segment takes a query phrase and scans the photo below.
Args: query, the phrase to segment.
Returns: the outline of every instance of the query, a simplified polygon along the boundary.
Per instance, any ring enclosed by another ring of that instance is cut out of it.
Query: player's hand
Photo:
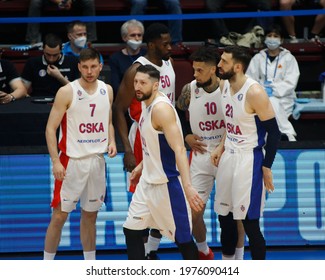
[[[204,203],[203,201],[196,190],[191,186],[190,187],[184,188],[185,194],[188,201],[190,205],[191,209],[197,212],[202,211],[204,208]]]
[[[11,95],[6,93],[2,91],[0,91],[0,103],[1,105],[9,103],[12,101],[12,97]]]
[[[63,181],[65,177],[66,173],[66,171],[62,164],[61,163],[59,159],[55,159],[57,160],[53,161],[53,166],[52,171],[54,176],[56,180]]]
[[[6,97],[7,95],[7,93],[2,91],[0,91],[0,99]]]
[[[138,183],[142,173],[142,163],[139,164],[139,165],[132,170],[130,177],[130,185],[136,186]]]
[[[136,166],[136,160],[134,155],[133,152],[125,152],[123,160],[124,168],[125,171],[132,172],[132,171]]]
[[[203,154],[206,152],[207,152],[206,147],[207,146],[204,142],[203,144],[201,137],[195,134],[188,134],[185,138],[185,140],[186,142],[194,153],[195,155],[198,151],[198,153]]]
[[[269,168],[263,166],[262,168],[263,174],[263,178],[265,187],[268,193],[272,193],[273,192],[275,188],[273,184],[273,179],[272,170]]]
[[[218,145],[211,153],[210,157],[211,161],[211,162],[214,166],[218,167],[220,159],[221,159],[221,156],[224,151],[224,146],[222,145]]]
[[[110,143],[107,148],[108,156],[111,158],[115,157],[117,153],[117,151],[116,144],[114,143]]]

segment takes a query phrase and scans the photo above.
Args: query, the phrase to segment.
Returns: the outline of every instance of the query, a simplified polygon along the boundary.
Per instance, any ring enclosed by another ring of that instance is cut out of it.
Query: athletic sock
[[[244,247],[240,247],[242,248],[236,248],[235,253],[235,260],[243,260],[244,258]]]
[[[43,256],[43,260],[54,260],[56,253],[49,253],[45,251],[44,250]]]
[[[157,251],[159,247],[160,241],[162,239],[153,237],[150,235],[149,234],[148,241],[145,245],[145,251],[146,255],[150,253],[152,251]]]
[[[93,251],[83,251],[84,259],[85,260],[96,260],[96,252],[95,250]]]
[[[198,250],[203,253],[203,254],[208,255],[209,251],[209,248],[206,241],[202,242],[198,242],[196,243],[197,245]]]

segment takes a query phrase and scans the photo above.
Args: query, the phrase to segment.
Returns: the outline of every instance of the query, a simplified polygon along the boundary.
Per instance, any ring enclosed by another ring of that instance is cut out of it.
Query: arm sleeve
[[[265,121],[260,122],[266,130],[267,134],[266,144],[264,148],[265,148],[265,156],[263,164],[263,166],[268,167],[266,168],[271,168],[274,161],[277,150],[281,136],[280,130],[279,130],[277,122],[275,118],[270,119]]]

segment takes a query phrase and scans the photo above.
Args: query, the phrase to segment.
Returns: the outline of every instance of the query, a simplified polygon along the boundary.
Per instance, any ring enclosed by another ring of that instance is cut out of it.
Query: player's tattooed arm
[[[189,107],[190,103],[191,91],[190,86],[190,82],[183,87],[180,95],[177,100],[176,106],[181,110],[186,111]]]

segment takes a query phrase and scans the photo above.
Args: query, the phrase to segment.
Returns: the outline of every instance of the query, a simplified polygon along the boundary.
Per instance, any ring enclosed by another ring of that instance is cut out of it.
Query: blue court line
[[[301,10],[279,11],[269,11],[247,12],[238,12],[216,13],[208,13],[186,14],[171,14],[149,15],[130,15],[108,16],[80,16],[58,17],[8,17],[0,18],[0,24],[19,23],[51,23],[70,22],[75,20],[79,20],[85,22],[113,22],[126,21],[134,18],[141,21],[177,20],[187,20],[210,19],[219,18],[217,19],[236,18],[245,18],[268,17],[293,16],[308,16],[312,15],[325,14],[325,9],[313,9],[311,10]]]

